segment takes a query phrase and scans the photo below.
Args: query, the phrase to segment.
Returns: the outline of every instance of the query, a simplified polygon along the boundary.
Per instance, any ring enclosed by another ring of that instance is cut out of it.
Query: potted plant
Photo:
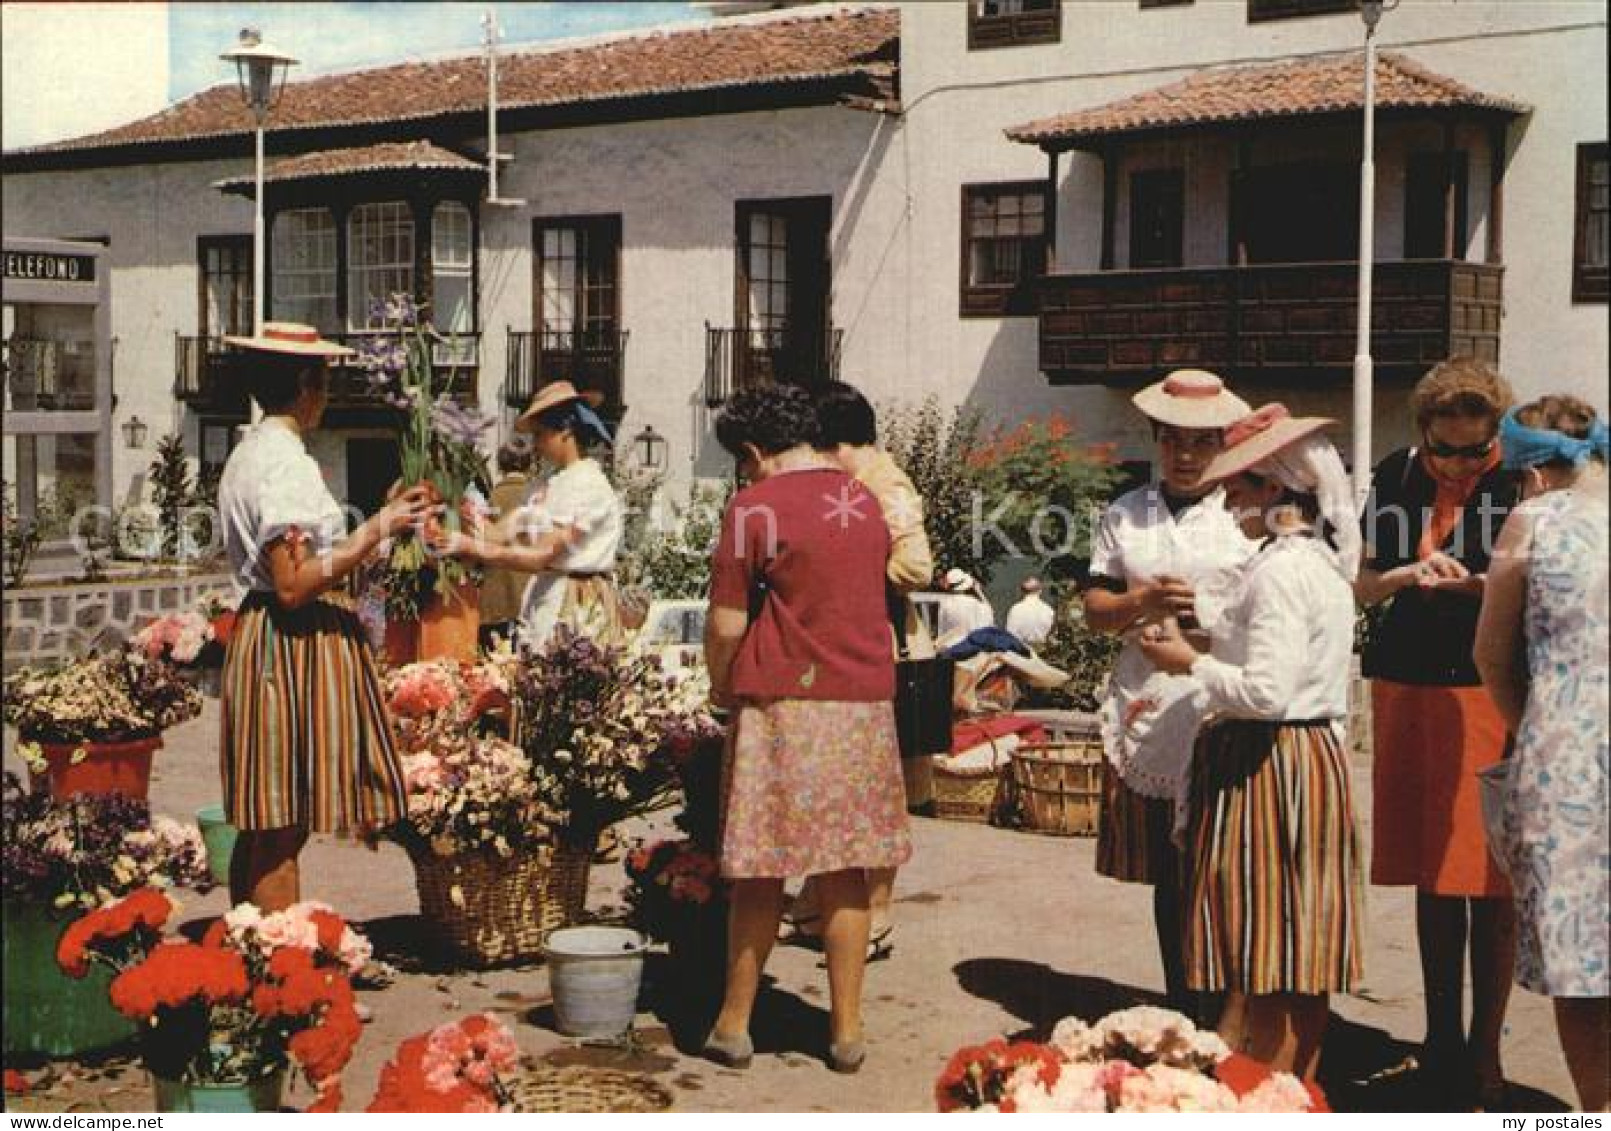
[[[19,730],[18,750],[37,781],[46,781],[53,795],[118,792],[142,799],[147,794],[152,759],[166,729],[200,715],[203,694],[168,660],[148,656],[140,647],[129,647],[77,659],[51,668],[21,671],[4,685],[4,719]]]
[[[376,1093],[365,1111],[369,1113],[489,1113],[511,1109],[513,1101],[509,1078],[519,1066],[519,1051],[509,1030],[491,1014],[478,1014],[403,1040],[393,1058],[383,1067]]]
[[[6,1052],[67,1056],[111,1045],[132,1036],[135,1028],[108,1005],[109,977],[102,971],[81,982],[66,979],[55,965],[54,952],[67,923],[76,915],[145,887],[209,889],[212,885],[201,840],[194,828],[152,813],[146,802],[122,796],[79,795],[60,802],[42,792],[28,792],[14,774],[5,774],[3,784],[3,832],[4,966],[4,1032]]]
[[[1178,1013],[1151,1006],[1119,1011],[1090,1026],[1074,1016],[1057,1023],[1049,1043],[997,1040],[957,1051],[936,1082],[936,1101],[939,1111],[1094,1113],[1181,1112],[1296,1113],[1329,1111],[1321,1091],[1289,1074],[1277,1073],[1243,1055],[1233,1054],[1215,1033],[1198,1031],[1191,1021]]]
[[[496,421],[453,399],[454,370],[436,366],[436,347],[444,338],[421,316],[421,308],[409,295],[398,293],[370,309],[370,324],[381,329],[361,347],[358,362],[367,372],[370,390],[398,411],[398,438],[403,486],[426,485],[444,509],[440,525],[449,532],[459,530],[461,505],[472,485],[484,491],[491,477],[479,444]],[[420,535],[405,533],[393,539],[387,561],[388,652],[393,663],[447,656],[469,661],[476,657],[479,621],[478,572],[466,562],[432,557]]]
[[[57,949],[57,963],[71,977],[83,977],[97,964],[115,972],[108,991],[113,1007],[139,1026],[141,1056],[152,1077],[157,1111],[253,1112],[279,1109],[287,1070],[295,1064],[318,1094],[309,1111],[337,1111],[341,1100],[340,1077],[362,1032],[350,978],[371,958],[370,945],[327,906],[308,901],[268,915],[249,903],[239,905],[211,925],[199,943],[164,937],[163,931],[176,908],[164,893],[148,888],[88,913],[68,927]]]

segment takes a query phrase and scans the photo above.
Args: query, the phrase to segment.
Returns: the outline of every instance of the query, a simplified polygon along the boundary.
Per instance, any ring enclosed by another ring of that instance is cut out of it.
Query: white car
[[[636,652],[659,654],[666,671],[671,673],[703,665],[703,642],[707,602],[701,600],[656,600],[651,602],[645,621],[634,639],[633,647]]]

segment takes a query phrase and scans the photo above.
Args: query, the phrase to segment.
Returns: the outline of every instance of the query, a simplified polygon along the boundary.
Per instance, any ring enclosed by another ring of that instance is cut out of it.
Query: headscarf
[[[1603,419],[1595,418],[1586,437],[1573,437],[1556,430],[1534,428],[1521,423],[1515,408],[1502,418],[1499,430],[1505,467],[1509,470],[1526,470],[1557,460],[1564,460],[1579,468],[1592,456],[1597,456],[1603,463],[1607,460],[1611,442],[1611,436]]]
[[[1427,452],[1421,452],[1420,463],[1436,487],[1432,511],[1417,546],[1417,559],[1426,560],[1439,550],[1449,539],[1458,525],[1465,507],[1482,478],[1501,465],[1504,445],[1497,440],[1488,455],[1476,469],[1466,476],[1454,477],[1440,471],[1434,458]]]
[[[568,429],[578,432],[578,439],[582,439],[581,433],[584,429],[593,432],[605,445],[613,445],[613,437],[607,426],[591,407],[582,400],[578,399],[557,405],[537,418],[544,427],[558,431]]]
[[[1273,453],[1250,469],[1254,474],[1272,479],[1288,490],[1315,496],[1323,522],[1327,525],[1336,566],[1351,585],[1357,573],[1363,547],[1350,480],[1339,453],[1333,444],[1319,432],[1301,438]],[[1300,525],[1276,516],[1272,526],[1278,533],[1295,533]]]

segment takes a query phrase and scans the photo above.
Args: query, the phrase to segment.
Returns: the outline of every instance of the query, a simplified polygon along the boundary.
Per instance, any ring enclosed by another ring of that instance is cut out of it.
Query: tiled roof
[[[382,143],[360,147],[313,152],[279,160],[266,166],[264,180],[269,183],[348,175],[389,170],[437,170],[483,172],[483,165],[425,140],[395,143]],[[213,187],[227,191],[250,190],[255,182],[252,176],[241,176],[218,181]]]
[[[657,32],[587,45],[553,49],[511,50],[499,57],[499,108],[565,106],[607,100],[841,79],[854,87],[859,79],[871,94],[894,80],[899,11],[886,8],[853,8],[812,15]],[[408,121],[485,109],[487,88],[484,58],[480,54],[437,61],[405,63],[290,82],[270,121],[273,132]],[[233,81],[193,95],[152,116],[99,133],[14,152],[46,153],[247,135],[253,126]]]
[[[1113,102],[1007,129],[1007,135],[1015,141],[1052,146],[1102,137],[1232,122],[1363,110],[1362,52],[1278,64],[1205,70],[1181,81]],[[1376,106],[1381,110],[1468,108],[1516,114],[1528,112],[1525,104],[1485,94],[1429,70],[1400,54],[1380,53],[1376,70]]]

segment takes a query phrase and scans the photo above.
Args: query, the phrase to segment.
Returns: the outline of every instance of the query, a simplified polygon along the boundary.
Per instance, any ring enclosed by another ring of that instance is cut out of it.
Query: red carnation
[[[145,934],[153,942],[172,913],[174,904],[158,889],[147,887],[86,914],[69,925],[59,940],[56,955],[58,964],[70,977],[83,978],[95,956],[132,934]]]

